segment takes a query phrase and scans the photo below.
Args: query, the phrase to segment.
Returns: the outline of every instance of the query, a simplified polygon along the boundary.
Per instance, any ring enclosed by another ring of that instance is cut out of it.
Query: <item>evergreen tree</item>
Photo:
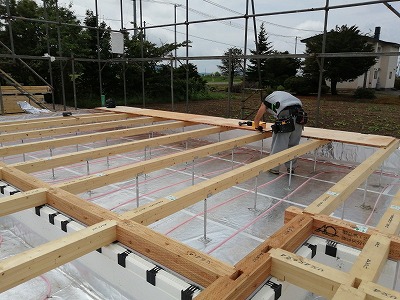
[[[335,95],[337,91],[336,87],[338,82],[353,80],[366,72],[369,68],[375,64],[375,57],[333,57],[324,59],[324,67],[323,78],[331,80],[331,93]],[[373,52],[373,47],[368,42],[369,38],[361,34],[359,29],[354,25],[350,27],[345,25],[341,26],[337,26],[326,34],[326,53],[355,52]],[[319,65],[315,58],[309,56],[304,63],[303,74],[315,83],[319,75]],[[322,53],[322,40],[323,36],[320,34],[304,40],[306,44],[306,54]]]
[[[271,79],[269,74],[268,65],[268,61],[267,57],[262,59],[250,59],[249,62],[246,73],[246,80],[250,82],[259,82],[259,76],[258,63],[260,67],[260,73],[262,82],[261,85],[268,85]],[[260,27],[260,30],[258,34],[258,42],[255,50],[250,50],[251,54],[256,55],[267,55],[273,53],[273,48],[270,41],[268,43],[268,36],[263,22]]]

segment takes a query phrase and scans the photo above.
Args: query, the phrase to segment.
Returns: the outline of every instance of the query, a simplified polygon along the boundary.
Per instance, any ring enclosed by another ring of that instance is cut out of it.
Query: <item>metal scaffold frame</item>
[[[244,59],[244,67],[247,59],[261,59],[279,57],[304,58],[308,56],[304,54],[274,55],[247,55],[247,33],[249,19],[253,19],[253,23],[256,45],[257,49],[257,27],[256,18],[288,14],[294,14],[324,11],[324,23],[322,53],[318,53],[312,56],[319,61],[320,71],[317,103],[316,122],[318,127],[321,94],[322,78],[325,56],[334,57],[339,56],[344,57],[377,56],[398,56],[399,52],[374,53],[370,54],[362,53],[332,53],[326,54],[324,50],[325,46],[329,11],[333,10],[364,6],[384,4],[395,14],[399,17],[399,13],[388,3],[400,1],[396,0],[389,1],[379,0],[356,3],[351,3],[340,5],[330,5],[328,0],[326,0],[325,6],[303,9],[269,12],[256,12],[254,0],[246,0],[246,13],[243,15],[208,19],[194,20],[189,20],[189,12],[190,6],[187,0],[184,8],[186,11],[186,18],[184,22],[176,22],[176,8],[182,5],[174,5],[175,13],[175,18],[174,23],[146,26],[143,17],[143,8],[141,0],[133,0],[134,13],[133,20],[134,28],[123,28],[123,1],[118,2],[121,15],[121,28],[117,30],[115,29],[104,29],[114,32],[128,32],[132,31],[136,34],[141,31],[142,45],[141,57],[137,58],[126,57],[110,59],[102,59],[100,55],[99,21],[98,8],[98,0],[95,0],[95,14],[97,25],[93,27],[74,24],[64,23],[58,20],[48,20],[47,15],[42,19],[35,19],[11,15],[9,7],[9,0],[6,1],[7,11],[7,15],[2,17],[8,22],[10,34],[10,54],[0,54],[0,57],[14,59],[45,60],[49,61],[50,86],[52,86],[52,74],[51,59],[58,61],[62,71],[62,66],[70,62],[73,68],[74,62],[98,62],[99,84],[99,94],[103,95],[102,71],[103,67],[102,64],[113,63],[119,63],[123,65],[124,95],[124,103],[127,104],[125,74],[127,64],[142,64],[142,106],[146,108],[145,89],[146,84],[145,81],[143,63],[147,61],[169,61],[171,66],[171,100],[172,110],[174,110],[173,75],[173,63],[179,61],[185,61],[186,67],[190,61],[203,60],[217,60],[226,59],[226,56],[189,56],[189,31],[190,25],[204,23],[234,20],[244,20],[245,24],[244,39],[244,55],[238,57]],[[13,20],[21,20],[46,24],[46,34],[49,35],[48,25],[57,25],[58,47],[58,56],[51,58],[51,52],[48,57],[36,56],[18,55],[13,43],[12,24]],[[176,54],[169,57],[159,57],[145,58],[143,50],[143,40],[146,30],[170,27],[174,27],[175,33],[175,45],[176,43],[176,30],[177,26],[185,26],[186,32],[186,55],[182,57],[177,57]],[[60,26],[71,26],[85,28],[97,31],[97,59],[66,57],[62,56]],[[186,112],[188,112],[189,99],[188,86],[188,68],[186,68]],[[62,102],[64,106],[64,111],[66,108],[65,89],[65,82],[61,73],[62,87]],[[139,2],[139,24],[136,17],[137,10],[137,2]],[[74,91],[74,102],[76,110],[76,96]],[[52,93],[53,109],[54,107],[54,93]],[[44,7],[46,7],[46,0],[43,0]],[[230,91],[227,99],[231,99]],[[74,89],[75,92],[75,81],[73,81]],[[73,79],[76,74],[72,74]],[[56,0],[56,6],[59,2]],[[251,13],[248,12],[251,7]]]

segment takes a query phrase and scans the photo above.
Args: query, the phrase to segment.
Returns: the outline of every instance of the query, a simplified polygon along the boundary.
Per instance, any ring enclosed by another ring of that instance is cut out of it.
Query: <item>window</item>
[[[377,79],[378,73],[378,72],[376,69],[374,72],[374,79]]]
[[[392,77],[392,72],[390,72],[389,75],[389,79],[393,78]]]

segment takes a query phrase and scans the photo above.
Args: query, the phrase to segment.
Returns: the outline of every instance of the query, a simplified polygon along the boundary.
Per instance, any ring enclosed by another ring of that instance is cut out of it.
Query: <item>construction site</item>
[[[271,155],[271,129],[259,133],[251,126],[241,126],[238,119],[151,109],[124,105],[100,105],[95,108],[58,111],[51,110],[43,95],[54,93],[51,85],[26,87],[20,84],[4,71],[1,76],[8,86],[1,86],[0,149],[0,299],[183,299],[321,300],[326,299],[400,299],[400,141],[396,137],[332,130],[305,126],[299,145]],[[303,11],[325,11],[325,25],[330,11],[366,5],[388,6],[388,14],[400,14],[386,0],[333,6],[327,0],[325,6],[308,8]],[[267,171],[296,158],[299,166],[293,171],[272,174]],[[257,12],[253,9],[243,19],[294,12]],[[18,104],[24,98],[36,111],[32,114]],[[28,58],[11,53],[1,57],[26,62]],[[379,57],[397,57],[400,53],[380,52]],[[179,58],[187,61],[200,59],[188,56]],[[348,53],[352,58],[362,54]],[[316,57],[323,58],[325,54],[320,52]],[[265,128],[271,128],[272,124],[267,122]]]

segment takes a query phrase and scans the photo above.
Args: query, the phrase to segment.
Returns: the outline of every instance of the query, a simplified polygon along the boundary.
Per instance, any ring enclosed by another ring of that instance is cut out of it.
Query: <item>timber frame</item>
[[[0,143],[40,137],[57,137],[52,139],[0,147],[0,156],[6,156],[116,137],[123,137],[200,124],[209,125],[205,128],[76,152],[7,165],[0,163],[0,179],[23,191],[0,199],[0,216],[43,205],[47,205],[86,225],[85,229],[0,261],[0,292],[4,291],[92,251],[116,241],[204,287],[197,299],[246,299],[271,275],[332,299],[400,299],[400,293],[378,285],[376,281],[384,264],[388,258],[396,261],[400,260],[400,210],[400,191],[393,197],[391,205],[381,219],[376,228],[369,227],[367,231],[359,231],[356,224],[329,216],[337,208],[399,147],[399,140],[389,137],[340,132],[306,127],[302,135],[310,140],[297,146],[240,167],[165,197],[122,214],[117,214],[95,204],[82,200],[77,194],[170,166],[258,141],[271,136],[270,132],[261,133],[249,130],[246,135],[158,158],[151,159],[57,184],[49,184],[35,177],[31,173],[98,158],[204,136],[234,129],[251,129],[238,126],[238,120],[126,107],[117,107],[113,109],[101,108],[102,112],[92,114],[57,117],[0,123]],[[230,265],[154,231],[146,226],[234,185],[252,178],[286,161],[315,150],[331,141],[370,146],[378,149],[374,153],[305,209],[290,207],[285,211],[285,225],[262,243],[235,265]],[[334,227],[337,235],[328,238],[359,249],[361,253],[348,274],[292,253],[298,248],[313,234],[327,238],[319,229],[324,225]],[[58,135],[89,131],[98,129],[99,132],[67,137],[58,137]]]

